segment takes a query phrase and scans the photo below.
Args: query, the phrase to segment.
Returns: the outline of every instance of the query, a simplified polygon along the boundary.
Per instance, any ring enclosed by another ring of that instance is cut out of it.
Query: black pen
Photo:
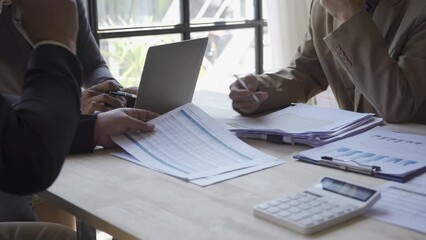
[[[135,99],[137,98],[137,95],[129,93],[122,91],[109,91],[109,94],[119,96],[127,97]]]
[[[236,136],[241,138],[245,138],[260,139],[265,140],[269,142],[281,144],[289,144],[296,145],[291,137],[287,137],[280,134],[276,134],[266,133],[268,134],[261,133],[243,132],[237,131],[233,131],[231,132],[235,132]]]

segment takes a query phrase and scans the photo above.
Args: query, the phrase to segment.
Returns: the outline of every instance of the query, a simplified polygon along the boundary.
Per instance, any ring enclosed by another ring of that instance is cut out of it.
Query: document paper
[[[114,136],[113,140],[135,158],[139,164],[164,173],[189,181],[200,181],[226,173],[230,176],[232,171],[241,170],[241,174],[247,173],[247,168],[256,169],[262,166],[270,166],[280,164],[284,162],[273,157],[265,154],[246,144],[230,133],[219,123],[214,120],[193,104],[187,104],[150,121],[155,125],[155,130],[151,133],[139,133],[135,132]]]
[[[388,182],[380,187],[381,193],[381,198],[373,207],[369,215],[376,219],[389,223],[411,229],[426,234],[426,187],[413,184],[406,184],[392,183]]]
[[[382,119],[376,118],[371,114],[365,113],[359,113],[337,109],[319,107],[302,104],[298,104],[260,117],[254,118],[249,117],[243,118],[223,119],[222,121],[227,125],[229,130],[236,133],[238,137],[256,138],[267,139],[268,135],[282,136],[282,142],[304,144],[316,147],[365,131],[376,126],[382,122]]]
[[[426,136],[399,133],[393,132],[382,127],[378,127],[361,134],[316,148],[300,152],[295,157],[302,160],[314,163],[320,163],[322,157],[326,156],[349,165],[369,167],[374,166],[378,166],[382,169],[378,174],[383,174],[398,178],[403,178],[422,171],[426,168]]]

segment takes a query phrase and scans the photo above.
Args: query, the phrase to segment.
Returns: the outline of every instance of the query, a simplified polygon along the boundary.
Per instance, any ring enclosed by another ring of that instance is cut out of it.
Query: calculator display
[[[376,193],[376,191],[344,182],[334,179],[326,177],[321,180],[321,185],[322,189],[355,199],[366,202],[370,197]]]

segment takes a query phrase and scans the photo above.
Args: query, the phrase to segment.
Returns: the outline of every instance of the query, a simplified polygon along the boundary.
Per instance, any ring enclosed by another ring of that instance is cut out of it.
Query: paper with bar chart
[[[411,176],[416,173],[419,173],[426,169],[426,136],[408,134],[393,132],[382,127],[377,127],[364,133],[317,148],[301,152],[295,157],[309,162],[320,162],[322,157],[326,156],[341,162],[355,166],[380,166],[379,176],[386,175],[390,177],[400,178],[405,181],[407,177]]]
[[[140,133],[134,132],[112,137],[115,142],[133,156],[133,158],[119,156],[128,160],[161,172],[204,186],[212,183],[243,174],[284,163],[284,161],[263,153],[241,141],[231,133],[222,125],[193,104],[187,104],[150,121],[155,125],[155,130],[151,133]]]

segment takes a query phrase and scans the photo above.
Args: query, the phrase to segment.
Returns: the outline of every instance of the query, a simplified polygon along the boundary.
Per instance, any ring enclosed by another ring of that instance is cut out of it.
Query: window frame
[[[264,72],[264,47],[263,36],[264,28],[267,27],[267,22],[263,17],[263,0],[254,0],[254,20],[238,21],[227,21],[198,24],[190,24],[190,4],[189,0],[180,0],[181,23],[176,25],[156,27],[138,27],[114,29],[99,29],[97,6],[97,0],[87,0],[87,6],[88,20],[92,30],[92,32],[98,45],[101,39],[107,39],[127,37],[146,36],[169,34],[181,34],[181,39],[186,40],[190,39],[190,33],[223,30],[250,29],[254,29],[255,53],[255,73],[260,74]]]

